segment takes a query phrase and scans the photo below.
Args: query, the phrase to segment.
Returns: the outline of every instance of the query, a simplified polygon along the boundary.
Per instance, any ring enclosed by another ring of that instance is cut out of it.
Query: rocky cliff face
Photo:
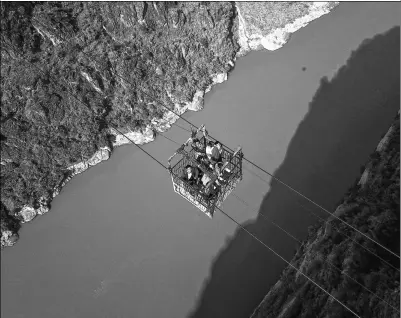
[[[30,221],[37,215],[48,211],[51,200],[71,177],[108,158],[113,147],[130,142],[122,135],[118,135],[110,126],[116,127],[139,145],[152,141],[156,131],[166,131],[178,117],[162,105],[180,114],[188,110],[197,111],[203,108],[203,97],[213,84],[226,80],[228,71],[232,68],[238,45],[234,38],[235,7],[230,3],[125,2],[15,3],[1,3],[1,92],[1,171],[2,247],[16,243],[19,224]]]
[[[399,317],[400,299],[399,259],[384,250],[331,216],[327,221],[310,228],[309,237],[297,251],[291,263],[355,312],[364,317]],[[399,255],[400,217],[400,151],[399,113],[396,120],[382,140],[366,165],[362,176],[348,192],[334,214],[362,232]],[[291,268],[287,267],[283,272],[280,280],[271,289],[251,317],[255,318],[264,317],[348,317],[349,313],[344,308]],[[372,255],[368,250],[379,256]]]
[[[255,48],[278,29],[293,30],[306,24],[297,20],[306,15],[316,18],[311,12],[325,12],[334,5],[321,5],[321,9],[309,4],[202,2],[26,2],[1,2],[1,135],[1,247],[10,246],[16,242],[20,225],[49,210],[51,200],[59,193],[63,185],[75,175],[108,158],[114,147],[128,143],[126,136],[139,145],[154,140],[155,133],[167,130],[178,118],[171,110],[180,115],[188,110],[195,111],[202,109],[204,96],[212,86],[227,79],[227,74],[233,67],[238,52],[242,53]],[[125,135],[120,135],[111,127],[117,127]],[[290,22],[298,26],[287,29]]]
[[[252,50],[266,49],[273,51],[282,47],[289,39],[292,33],[305,26],[312,21],[328,13],[340,3],[338,2],[283,2],[279,3],[271,2],[236,2],[239,21],[238,32],[238,42],[241,48],[237,55],[241,56]]]

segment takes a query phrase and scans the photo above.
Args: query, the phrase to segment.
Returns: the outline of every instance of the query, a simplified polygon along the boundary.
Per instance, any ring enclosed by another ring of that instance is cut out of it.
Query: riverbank
[[[274,51],[280,48],[288,42],[291,34],[304,27],[314,20],[328,13],[338,6],[340,2],[283,2],[279,3],[265,2],[236,2],[238,17],[238,42],[240,46],[240,50],[236,56],[242,56],[252,50],[258,50],[263,49]]]
[[[157,4],[139,3],[125,3],[111,6],[106,3],[73,3],[61,5],[42,3],[38,4],[2,4],[2,33],[6,36],[6,49],[2,47],[2,91],[6,92],[2,97],[2,150],[1,154],[2,174],[2,233],[1,246],[11,246],[17,241],[19,224],[28,222],[49,210],[51,201],[72,177],[109,158],[113,148],[128,143],[128,139],[118,134],[108,126],[116,127],[137,144],[144,144],[154,140],[156,132],[166,131],[179,117],[162,107],[161,103],[178,114],[203,109],[203,96],[214,85],[227,80],[227,72],[232,69],[237,48],[233,35],[233,20],[235,16],[235,7],[229,3],[161,3]],[[68,85],[69,94],[61,93],[58,84]],[[20,42],[12,34],[24,34],[24,42]],[[55,83],[53,76],[60,73],[59,83]],[[20,77],[29,69],[30,77]],[[46,76],[37,69],[45,69]],[[20,48],[18,54],[13,48]],[[12,103],[17,96],[18,103]],[[37,65],[32,67],[27,61]]]
[[[155,132],[165,132],[179,117],[159,105],[163,103],[179,114],[203,109],[203,97],[213,86],[226,80],[228,72],[233,69],[236,57],[243,55],[243,34],[254,39],[254,33],[248,18],[258,10],[260,5],[253,12],[246,6],[246,18],[237,19],[242,3],[193,3],[167,4],[127,3],[111,7],[107,4],[70,4],[58,7],[51,4],[2,5],[2,21],[13,21],[7,25],[2,22],[2,31],[10,46],[21,49],[18,54],[12,50],[2,50],[2,69],[7,70],[2,77],[2,90],[6,92],[2,98],[2,151],[1,155],[2,173],[2,233],[1,246],[11,246],[17,241],[20,224],[28,222],[50,210],[51,201],[72,177],[109,158],[114,147],[129,143],[123,135],[119,135],[107,125],[114,125],[138,145],[154,141]],[[270,31],[287,26],[289,20],[293,24],[307,13],[307,21],[317,18],[315,5],[299,10],[293,10],[287,20],[282,20],[289,8],[279,5],[269,6],[270,14],[281,19],[269,24]],[[61,74],[62,85],[68,84],[70,92],[78,97],[77,102],[70,99],[71,95],[60,93],[60,87],[53,83],[53,74]],[[26,58],[40,68],[46,65],[47,78],[26,62]],[[25,34],[24,42],[20,42],[13,34]],[[102,70],[99,66],[105,61],[110,64]],[[99,61],[88,59],[88,54],[93,54]],[[20,77],[28,68],[30,76]],[[308,23],[296,23],[298,28]],[[255,45],[248,45],[249,49],[256,49]],[[292,7],[304,6],[301,2]],[[152,41],[160,41],[155,47]],[[125,71],[129,69],[134,70],[129,74]],[[79,50],[70,48],[74,44]]]
[[[21,239],[14,247],[3,250],[2,267],[2,312],[6,317],[24,316],[50,318],[63,316],[74,317],[190,317],[190,312],[198,313],[195,317],[248,317],[277,280],[284,267],[283,263],[221,213],[217,213],[212,220],[174,193],[168,173],[135,146],[116,147],[111,158],[73,178],[53,200],[50,212],[23,226],[20,232]],[[399,16],[394,4],[368,3],[352,3],[339,6],[336,10],[297,32],[283,48],[275,52],[257,51],[237,60],[229,80],[214,88],[205,98],[205,107],[201,112],[185,114],[185,118],[197,125],[206,123],[211,134],[232,148],[242,145],[249,159],[332,211],[350,185],[360,173],[360,168],[388,128],[400,107],[382,104],[388,96],[387,89],[399,72],[393,61],[399,59],[391,40],[383,41],[379,38],[372,44],[358,50],[361,43],[379,34],[383,34],[399,22]],[[253,171],[244,170],[244,177],[234,193],[252,206],[248,209],[232,195],[226,201],[222,209],[289,260],[293,255],[296,243],[257,213],[262,201],[262,213],[302,240],[308,226],[316,220],[306,212],[296,210],[299,198],[277,183],[267,184],[252,174],[257,174],[269,183],[269,177],[247,165]],[[177,149],[175,144],[159,136],[155,141],[145,145],[145,150],[161,161]],[[185,141],[186,132],[177,127],[172,127],[165,135],[177,142]],[[336,69],[335,80],[322,81]],[[351,54],[357,57],[347,63]],[[179,124],[188,128],[180,119]]]
[[[341,219],[399,255],[400,251],[399,238],[399,223],[400,219],[399,200],[400,155],[399,150],[400,139],[399,112],[391,127],[379,143],[375,151],[370,157],[361,176],[348,191],[334,213],[337,218],[331,216],[327,220],[310,227],[308,237],[298,249],[290,263],[359,315],[373,317],[399,317],[396,309],[400,309],[399,260],[375,244],[349,228],[336,218]],[[251,318],[272,317],[296,317],[323,316],[338,317],[346,315],[347,310],[288,265],[282,273],[279,281],[273,286],[253,313]]]
[[[203,91],[198,91],[195,95],[192,102],[188,102],[181,106],[179,102],[175,102],[174,111],[169,111],[164,113],[162,118],[152,120],[152,125],[148,126],[144,129],[140,131],[130,131],[124,134],[118,134],[114,129],[110,129],[110,134],[115,135],[115,140],[112,145],[112,148],[108,147],[103,147],[96,151],[94,155],[87,160],[78,163],[68,167],[71,172],[60,185],[54,188],[51,194],[52,198],[56,197],[61,191],[68,181],[70,181],[73,177],[102,162],[109,159],[114,148],[120,146],[133,142],[138,145],[142,145],[154,141],[156,134],[155,132],[162,133],[169,129],[179,118],[177,114],[181,115],[187,111],[200,111],[203,107],[203,98],[204,94],[211,90],[212,86],[221,83],[227,79],[227,73],[222,73],[212,77],[213,83]],[[21,223],[26,223],[32,221],[36,216],[46,214],[49,210],[50,201],[42,197],[39,201],[39,207],[35,208],[31,206],[23,206],[21,210],[16,214],[17,218],[21,220]],[[13,244],[16,242],[13,238],[13,233],[7,231],[2,239],[2,244],[7,245]]]

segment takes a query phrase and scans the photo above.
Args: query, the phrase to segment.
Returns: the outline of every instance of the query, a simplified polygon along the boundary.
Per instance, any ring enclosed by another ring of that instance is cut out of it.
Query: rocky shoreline
[[[216,73],[210,75],[210,84],[203,88],[198,88],[192,96],[192,101],[172,94],[166,89],[167,95],[175,113],[182,114],[187,110],[198,111],[202,109],[204,95],[211,90],[212,86],[227,80],[228,73],[234,66],[236,58],[244,55],[251,50],[259,49],[263,47],[269,50],[276,50],[288,41],[288,34],[294,32],[311,21],[327,13],[338,4],[312,3],[306,10],[290,16],[283,26],[273,27],[268,33],[255,27],[247,18],[252,12],[251,7],[244,8],[244,3],[236,2],[234,10],[238,13],[232,17],[232,27],[234,31],[233,37],[239,46],[232,59],[225,60],[225,71]],[[85,160],[66,167],[68,173],[48,194],[37,199],[35,205],[25,204],[14,212],[14,217],[21,223],[25,223],[34,219],[37,215],[41,215],[49,211],[50,201],[59,194],[62,188],[72,177],[105,160],[109,159],[113,148],[130,142],[122,135],[117,134],[113,129],[108,129],[107,134],[115,137],[109,145],[100,146],[94,154]],[[152,118],[149,123],[139,128],[132,129],[127,127],[125,135],[136,143],[140,145],[153,141],[155,137],[155,132],[165,132],[179,118],[172,111],[163,111],[162,116]],[[100,80],[96,73],[85,72],[81,71],[81,75],[90,86],[98,92],[103,93],[109,85],[110,79],[104,78]],[[1,247],[12,246],[18,240],[18,233],[2,226]],[[54,46],[59,46],[63,43],[54,35],[46,29],[35,26],[36,30],[45,42],[47,37]],[[114,40],[123,41],[122,39],[127,37],[127,21],[121,21],[123,33],[116,31],[111,34]],[[176,29],[185,21],[185,6],[181,11],[177,11],[179,16],[173,16],[174,25]],[[136,8],[137,13],[132,13],[137,17],[140,27],[146,27],[145,11],[142,11],[142,21],[140,17],[140,10]],[[185,50],[185,46],[181,46],[182,54],[189,62],[190,49]],[[4,166],[13,162],[11,158],[7,158],[2,155],[1,164]],[[276,12],[270,12],[270,14],[283,15],[288,8],[278,8]],[[158,75],[165,74],[164,68],[159,66],[155,68]],[[209,23],[216,25],[215,17],[211,16],[209,11]],[[260,14],[260,5],[256,3],[254,10]],[[156,5],[155,14],[160,12]],[[222,32],[217,28],[214,32]],[[200,11],[204,10],[200,4]],[[181,12],[184,12],[184,19]],[[146,2],[142,9],[146,7]],[[148,24],[152,21],[148,20]]]
[[[108,147],[103,147],[97,151],[92,157],[87,160],[68,167],[71,173],[60,185],[53,190],[52,198],[56,197],[61,191],[65,184],[71,180],[74,176],[82,173],[88,169],[110,158],[112,150],[115,147],[129,144],[131,139],[135,144],[142,145],[155,140],[154,128],[158,132],[162,133],[169,129],[174,122],[180,118],[176,114],[182,115],[185,111],[199,111],[203,109],[203,95],[211,90],[212,84],[204,91],[198,91],[199,93],[195,94],[193,101],[182,106],[177,101],[175,104],[174,113],[170,111],[165,113],[162,119],[153,121],[151,126],[146,127],[142,132],[138,131],[132,131],[125,134],[116,134],[113,129],[109,130],[111,134],[115,134],[116,140],[113,144],[112,148]],[[18,212],[17,217],[21,219],[21,223],[26,223],[32,221],[36,216],[46,214],[49,210],[50,201],[43,198],[40,202],[40,206],[36,209],[31,206],[25,206]],[[221,83],[227,80],[227,72],[213,76],[213,85]],[[1,238],[1,242],[6,245],[8,241],[12,240],[11,245],[17,241],[12,238],[12,233],[8,232],[5,238]]]
[[[335,7],[339,5],[339,2],[310,2],[298,3],[305,5],[300,9],[298,5],[292,7],[288,3],[283,3],[282,10],[286,13],[281,16],[271,11],[270,7],[264,3],[254,3],[250,4],[245,2],[236,2],[239,22],[238,31],[238,42],[241,48],[236,56],[242,56],[252,50],[256,50],[265,49],[270,51],[274,51],[280,48],[288,42],[291,34],[304,27],[314,20],[322,16],[331,12]],[[272,25],[267,21],[276,18],[278,21]]]

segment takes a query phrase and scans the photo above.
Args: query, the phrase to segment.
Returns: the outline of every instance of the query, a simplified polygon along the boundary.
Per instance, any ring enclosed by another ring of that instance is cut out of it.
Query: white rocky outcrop
[[[274,29],[267,32],[254,25],[250,26],[237,4],[238,20],[238,42],[240,46],[240,50],[237,54],[237,56],[242,56],[251,50],[257,50],[263,47],[268,50],[273,51],[280,48],[289,40],[290,34],[295,32],[301,28],[304,27],[312,21],[330,12],[333,8],[339,4],[339,2],[309,2],[310,7],[307,14],[294,20],[293,22],[287,24],[283,27]]]
[[[151,126],[149,126],[141,132],[135,132],[131,131],[123,134],[137,144],[144,144],[153,141],[155,137],[154,130],[161,133],[169,129],[180,117],[176,115],[182,115],[186,110],[199,111],[203,109],[204,95],[211,90],[212,86],[223,82],[227,80],[227,73],[212,74],[212,84],[207,87],[204,91],[198,90],[194,95],[192,101],[188,102],[179,100],[168,91],[166,92],[170,99],[174,103],[174,107],[173,111],[166,111],[161,119],[153,119],[151,122]],[[115,129],[111,129],[110,132],[116,136],[116,141],[112,146],[118,146],[129,143],[131,142],[121,134],[116,133]],[[234,62],[230,60],[229,64],[234,66]]]
[[[333,214],[337,217],[341,217],[343,215],[347,213],[359,205],[356,203],[342,203],[344,204],[340,204],[336,209]],[[327,219],[326,224],[330,221],[334,219],[336,219],[332,216],[331,216]]]
[[[210,85],[206,88],[205,93],[209,92],[211,90],[212,86],[218,84],[222,83],[227,80],[228,76],[226,72],[223,73],[215,74],[212,76],[212,81],[213,81],[211,85]],[[229,61],[228,64],[233,65],[234,65],[234,63],[233,61]]]
[[[35,25],[33,25],[34,27],[37,31],[44,39],[48,38],[52,43],[55,46],[61,43],[62,43],[62,41],[58,39],[54,36],[48,32],[47,32],[41,28]]]
[[[186,103],[185,107],[189,110],[194,111],[198,111],[203,109],[203,102],[204,94],[205,94],[203,91],[199,90],[194,95],[192,102]]]
[[[30,221],[34,219],[38,213],[37,212],[34,208],[28,206],[24,206],[20,212],[18,214],[21,220],[21,223],[25,223]]]
[[[297,299],[298,301],[298,296],[295,296],[284,305],[282,310],[277,318],[281,318],[284,317],[287,312],[291,307],[292,306],[293,306],[296,301]]]
[[[13,246],[16,242],[18,238],[18,234],[14,234],[14,233],[8,230],[4,231],[1,231],[1,235],[0,242],[2,248],[5,246]]]
[[[1,159],[0,162],[1,165],[5,165],[13,161],[10,159]]]
[[[370,177],[370,169],[365,169],[358,183],[358,185],[362,187],[366,184]]]
[[[377,148],[376,146],[376,151],[379,152],[385,151],[389,143],[389,140],[395,128],[393,125],[388,129],[387,133],[382,137],[382,138],[379,142]],[[365,185],[369,180],[371,176],[371,171],[369,166],[364,170],[358,183],[359,186],[364,187]]]
[[[49,204],[51,200],[53,198],[59,194],[63,186],[74,176],[83,172],[89,168],[96,165],[101,162],[105,160],[109,159],[111,151],[110,147],[102,147],[89,159],[71,166],[68,169],[72,171],[71,175],[67,178],[59,185],[54,189],[52,194],[52,198],[47,198],[43,197],[39,200],[39,207],[35,209],[32,207],[27,205],[22,207],[22,208],[16,215],[21,221],[21,223],[25,223],[31,221],[38,215],[46,214],[49,210]]]
[[[97,92],[102,93],[102,90],[96,85],[94,81],[90,76],[90,75],[83,71],[81,71],[81,74]]]
[[[136,144],[140,145],[153,141],[155,137],[153,131],[150,127],[146,127],[142,132],[138,131],[130,131],[126,133],[122,134],[120,134],[116,131],[114,129],[110,129],[110,133],[116,136],[116,140],[113,144],[114,148],[115,147],[130,143],[132,141]]]
[[[69,167],[68,169],[72,171],[74,176],[75,175],[81,173],[89,168],[89,167],[94,166],[103,161],[109,159],[111,150],[109,147],[103,147],[96,151],[95,153],[92,157],[85,161],[76,164]]]
[[[387,146],[389,141],[389,137],[390,137],[394,129],[394,128],[392,125],[385,135],[380,141],[376,149],[376,151],[380,152],[384,150]]]

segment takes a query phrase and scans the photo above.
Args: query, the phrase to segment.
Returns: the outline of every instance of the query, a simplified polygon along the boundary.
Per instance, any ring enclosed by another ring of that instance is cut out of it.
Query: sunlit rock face
[[[3,246],[10,245],[17,236],[7,235],[19,229],[16,224],[28,222],[37,216],[48,211],[50,202],[73,176],[108,158],[113,148],[131,142],[142,144],[153,141],[157,132],[165,131],[186,111],[200,111],[203,107],[204,94],[214,85],[227,79],[227,72],[233,68],[235,55],[239,48],[235,37],[236,17],[235,5],[230,2],[45,2],[10,2],[2,5],[1,20],[2,39],[7,46],[1,46],[1,67],[8,72],[1,83],[2,99],[1,163],[3,184],[1,197]],[[21,62],[22,57],[32,62],[35,66]]]
[[[239,21],[238,30],[238,42],[241,48],[237,55],[238,56],[244,55],[251,50],[258,50],[263,48],[273,51],[282,47],[290,39],[290,34],[305,26],[310,22],[328,13],[340,3],[338,2],[236,2],[237,12]]]
[[[0,240],[1,248],[8,246],[13,246],[16,242],[18,239],[18,234],[10,230],[5,230],[1,232],[1,236]]]
[[[73,176],[109,158],[112,148],[132,142],[142,144],[153,141],[157,133],[167,131],[183,112],[203,110],[204,96],[215,85],[226,81],[228,72],[232,70],[237,55],[261,47],[274,50],[284,44],[290,33],[330,10],[336,4],[245,2],[237,3],[227,2],[24,2],[3,3],[0,20],[4,42],[15,49],[1,49],[1,67],[8,72],[1,84],[2,100],[1,164],[4,181],[1,199],[2,231],[16,232],[16,223],[24,223],[49,210],[50,202]],[[35,64],[21,63],[22,56]],[[37,69],[45,69],[44,74]],[[1,242],[11,242],[9,238]]]
[[[22,219],[21,222],[23,223],[28,222],[32,220],[36,217],[37,213],[35,209],[31,207],[27,206],[26,206],[22,208],[22,209],[18,214],[21,219]]]
[[[95,153],[92,157],[87,160],[71,166],[68,169],[72,171],[72,175],[80,174],[81,173],[89,168],[89,167],[94,166],[105,160],[109,159],[111,150],[109,147],[104,147],[95,152]]]

